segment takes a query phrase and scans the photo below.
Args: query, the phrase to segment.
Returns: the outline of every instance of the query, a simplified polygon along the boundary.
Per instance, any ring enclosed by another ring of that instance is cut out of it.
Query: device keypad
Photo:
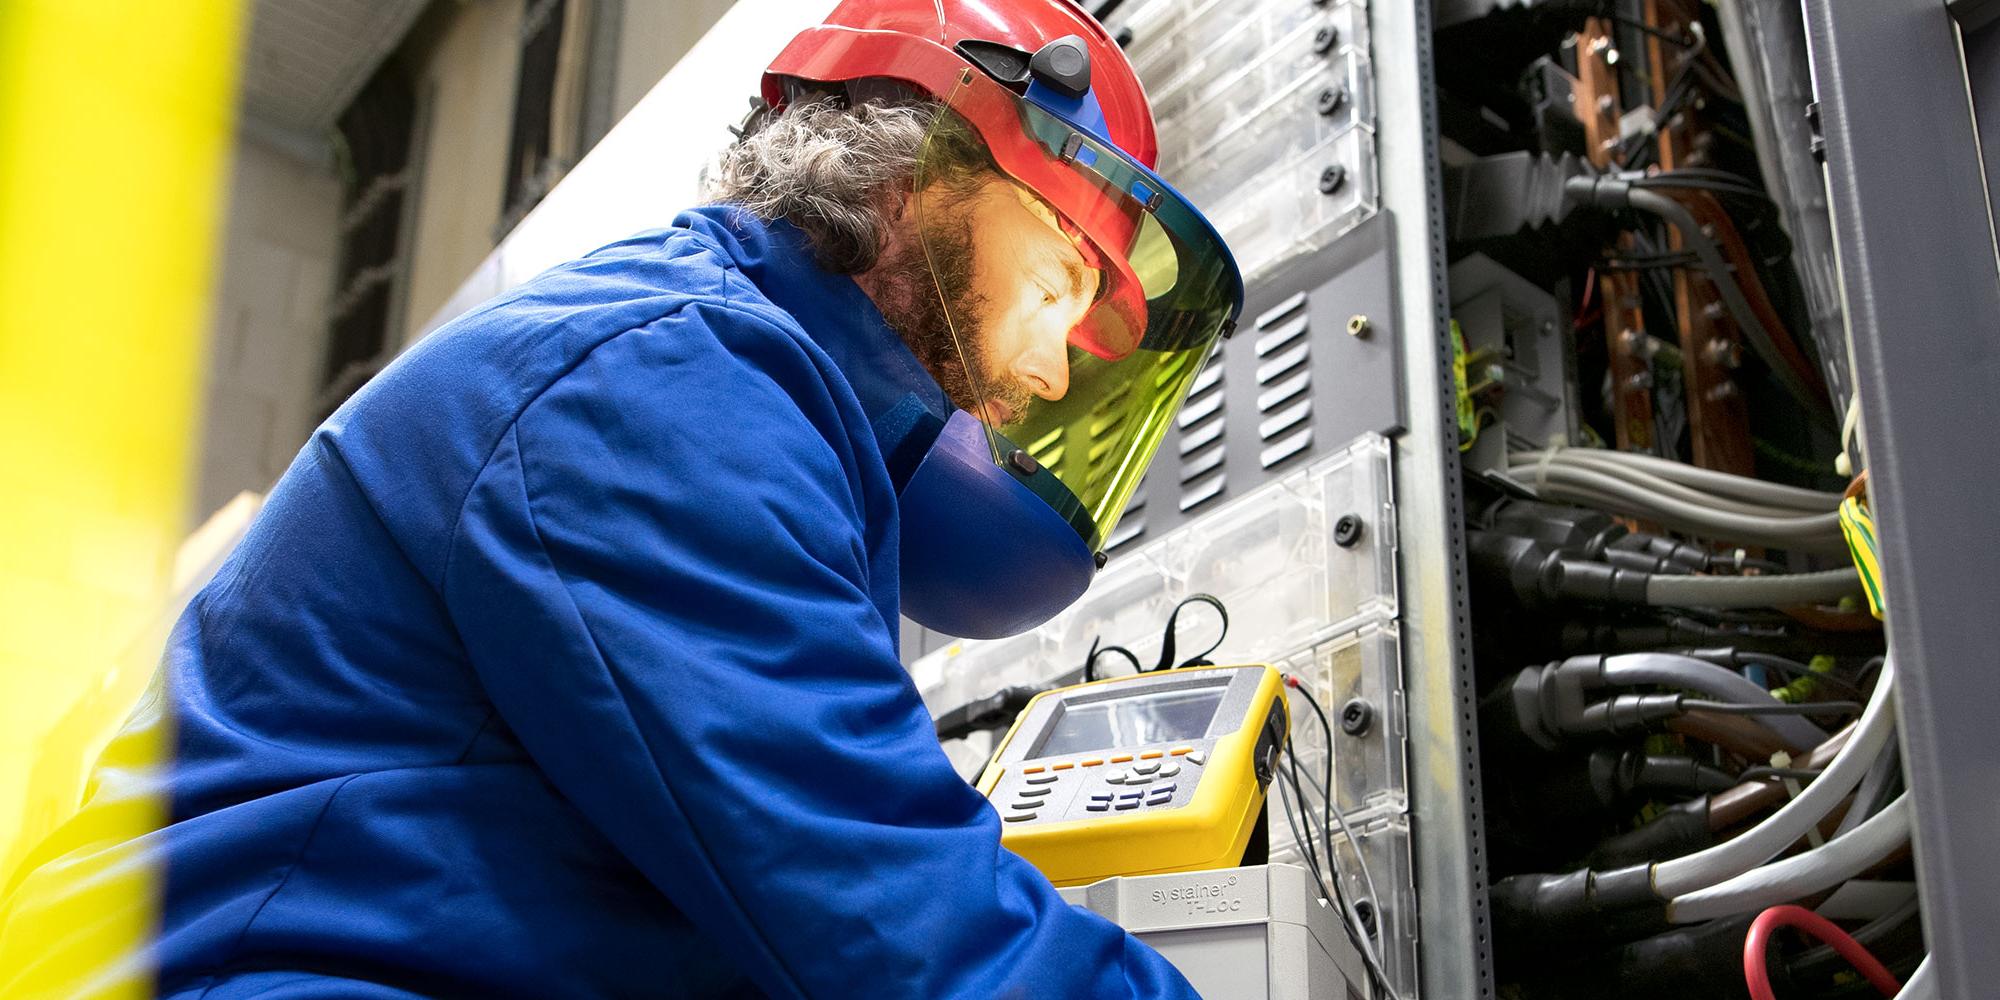
[[[1170,781],[1184,772],[1184,765],[1196,767],[1206,764],[1206,752],[1190,747],[1179,747],[1166,751],[1149,751],[1020,768],[1020,784],[1015,786],[1003,821],[1010,823],[1023,823],[1041,819],[1046,807],[1062,798],[1052,795],[1064,778],[1063,772],[1111,764],[1100,772],[1106,785],[1122,786],[1131,790],[1088,791],[1081,813],[1119,812],[1172,806],[1178,785]],[[1073,807],[1065,803],[1057,806],[1051,818],[1059,819]]]

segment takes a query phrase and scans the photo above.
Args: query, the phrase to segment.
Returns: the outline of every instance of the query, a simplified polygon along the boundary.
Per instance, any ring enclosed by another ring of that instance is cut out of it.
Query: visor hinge
[[[770,104],[760,96],[751,96],[749,100],[750,108],[743,119],[736,125],[728,127],[728,131],[733,135],[736,141],[741,141],[761,128],[771,109]]]
[[[1060,160],[1065,163],[1074,163],[1083,145],[1083,140],[1080,134],[1073,132],[1067,137],[1059,154]]]

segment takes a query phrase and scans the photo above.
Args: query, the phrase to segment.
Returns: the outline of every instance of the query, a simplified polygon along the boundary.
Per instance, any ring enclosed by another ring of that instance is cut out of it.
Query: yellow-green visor
[[[1030,99],[974,75],[945,99],[924,143],[911,204],[961,368],[933,373],[958,405],[981,419],[993,461],[1009,471],[1072,526],[1093,552],[1103,548],[1200,368],[1241,311],[1242,283],[1234,259],[1205,217],[1157,175],[1093,133]]]

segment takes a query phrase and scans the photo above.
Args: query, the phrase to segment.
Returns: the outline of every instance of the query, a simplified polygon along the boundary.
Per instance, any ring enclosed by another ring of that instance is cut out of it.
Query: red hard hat
[[[1103,112],[1108,141],[1151,169],[1157,165],[1157,144],[1152,111],[1134,69],[1101,24],[1070,0],[843,0],[820,25],[798,35],[765,72],[762,88],[764,98],[774,109],[784,106],[784,76],[829,84],[871,77],[901,79],[940,99],[950,92],[913,77],[904,46],[873,47],[848,59],[850,45],[860,33],[885,32],[907,37],[954,59],[957,66],[990,70],[967,55],[1010,48],[1025,59],[1057,40],[1073,36],[1081,39],[1087,52],[1091,88]],[[1025,87],[1027,66],[1023,62],[1018,82]],[[867,53],[891,58],[869,59]]]
[[[1133,68],[1100,24],[1069,0],[846,0],[820,25],[799,34],[766,70],[762,96],[776,110],[788,97],[787,79],[829,85],[874,79],[893,80],[950,105],[978,132],[1001,170],[1042,198],[1088,244],[1085,257],[1102,266],[1107,278],[1099,301],[1072,332],[1072,343],[1098,356],[1116,360],[1142,344],[1149,321],[1146,295],[1127,253],[1138,237],[1139,218],[1127,199],[1107,197],[1097,181],[1068,162],[1072,152],[1048,147],[1024,131],[1022,115],[1048,110],[1062,121],[1150,171],[1156,160],[1157,146],[1151,110]]]

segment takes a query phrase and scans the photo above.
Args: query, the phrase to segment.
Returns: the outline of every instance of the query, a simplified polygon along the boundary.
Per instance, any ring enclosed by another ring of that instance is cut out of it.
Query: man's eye
[[[1042,305],[1049,305],[1055,304],[1058,300],[1057,294],[1053,291],[1043,286],[1042,291]]]

